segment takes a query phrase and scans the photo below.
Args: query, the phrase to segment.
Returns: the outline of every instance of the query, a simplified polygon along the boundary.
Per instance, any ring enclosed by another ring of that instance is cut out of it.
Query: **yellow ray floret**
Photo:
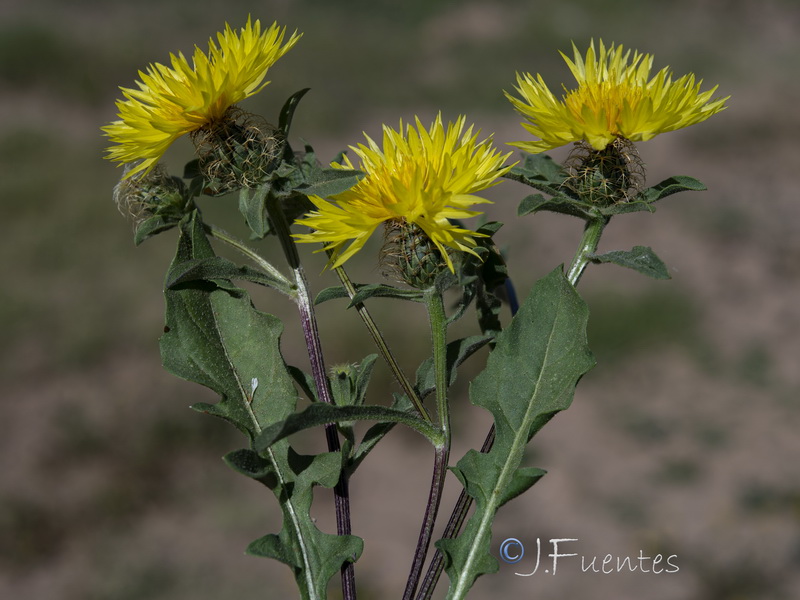
[[[532,153],[543,152],[571,142],[584,141],[600,151],[618,137],[634,141],[646,141],[661,133],[672,131],[700,122],[725,108],[726,98],[711,100],[717,87],[701,93],[702,81],[696,82],[692,73],[673,81],[671,70],[667,66],[650,79],[653,60],[652,56],[626,50],[620,45],[607,47],[600,41],[598,54],[592,41],[584,59],[573,43],[574,61],[561,53],[577,82],[577,88],[566,90],[560,101],[548,88],[541,75],[517,74],[517,90],[522,99],[505,92],[512,105],[530,121],[521,125],[540,140],[510,144]]]
[[[400,220],[417,225],[436,246],[452,271],[454,266],[445,248],[474,253],[476,233],[453,224],[449,219],[462,219],[482,214],[469,209],[474,204],[490,202],[474,194],[498,183],[497,178],[510,170],[502,165],[511,154],[502,154],[491,146],[491,138],[480,141],[472,126],[466,129],[464,116],[444,128],[440,114],[427,131],[416,117],[416,128],[408,124],[404,133],[402,120],[398,131],[383,125],[383,149],[366,135],[367,143],[350,148],[360,159],[360,167],[367,175],[352,188],[327,200],[316,196],[309,197],[317,208],[297,222],[313,229],[311,233],[294,235],[300,242],[323,242],[324,249],[334,251],[331,267],[338,267],[360,250],[381,222]],[[353,165],[346,156],[343,164],[333,167],[353,169]]]
[[[210,38],[208,53],[195,46],[191,67],[183,54],[171,55],[171,67],[158,63],[151,64],[145,72],[139,71],[138,89],[121,88],[125,99],[117,102],[120,119],[104,127],[103,131],[115,145],[108,148],[108,159],[122,163],[140,162],[127,176],[152,168],[172,143],[180,136],[198,129],[222,116],[229,107],[259,92],[268,82],[263,82],[269,68],[302,37],[295,32],[284,45],[285,30],[274,23],[262,33],[259,20],[252,22],[250,18],[238,34],[227,23],[224,31],[217,34],[217,43]]]

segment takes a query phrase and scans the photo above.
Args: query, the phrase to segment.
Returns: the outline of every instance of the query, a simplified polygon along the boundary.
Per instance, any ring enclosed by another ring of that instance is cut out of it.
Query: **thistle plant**
[[[371,138],[351,148],[324,167],[309,144],[297,152],[289,142],[293,116],[307,89],[290,96],[274,122],[246,112],[237,104],[263,89],[267,70],[301,39],[275,24],[264,30],[250,19],[239,32],[228,26],[189,62],[183,55],[171,55],[171,66],[151,64],[117,104],[120,118],[103,129],[112,143],[107,158],[126,166],[114,195],[119,208],[134,219],[136,243],[169,230],[177,230],[177,250],[165,280],[166,322],[160,344],[164,368],[220,394],[217,404],[195,403],[193,409],[226,420],[244,434],[244,447],[223,457],[232,469],[263,484],[274,494],[284,517],[277,530],[252,541],[247,552],[286,563],[295,576],[300,599],[325,599],[329,579],[340,573],[343,598],[357,598],[355,566],[370,532],[351,532],[348,482],[375,446],[398,424],[412,429],[433,448],[431,484],[427,504],[420,507],[419,543],[408,554],[409,575],[402,596],[405,600],[430,598],[444,571],[449,579],[447,599],[465,598],[478,576],[495,572],[499,564],[491,552],[492,525],[499,508],[538,482],[546,472],[524,463],[524,450],[535,434],[571,402],[578,380],[595,364],[585,338],[589,309],[575,290],[585,269],[592,263],[613,263],[659,279],[669,278],[667,268],[649,247],[597,254],[601,234],[612,217],[636,211],[655,211],[654,202],[678,192],[705,189],[697,179],[678,175],[647,188],[644,167],[633,143],[700,122],[724,108],[726,99],[716,99],[689,75],[674,80],[667,67],[650,79],[653,57],[598,43],[566,60],[578,84],[557,100],[540,76],[517,75],[517,95],[505,94],[525,119],[524,128],[539,139],[510,142],[525,152],[517,162],[462,116],[446,124],[440,113],[427,128],[422,122],[383,128],[381,145]],[[502,224],[490,221],[471,228],[467,222],[482,214],[473,207],[490,203],[479,193],[510,178],[537,190],[520,201],[520,217],[547,210],[582,219],[586,226],[571,264],[555,267],[517,302],[506,263],[494,242]],[[470,385],[470,401],[492,413],[494,423],[482,444],[451,462],[450,391],[460,365],[484,346],[490,350],[485,366]],[[369,312],[368,303],[421,302],[427,310],[432,352],[409,378],[411,365],[401,365],[390,348],[405,341],[387,339]],[[314,306],[343,299],[341,310],[356,310],[375,343],[377,354],[352,358],[348,366],[328,369]],[[257,308],[237,280],[264,286],[295,304],[309,361],[304,368],[286,364],[281,352],[282,322]],[[248,242],[205,220],[202,205],[236,192]],[[366,255],[365,244],[382,227],[384,240],[376,257],[385,278],[363,283],[351,282],[344,265]],[[316,486],[333,489],[337,533],[322,532],[309,514]],[[190,135],[198,153],[177,178],[159,161],[170,144],[182,135]],[[296,243],[312,244],[325,258],[311,269],[337,281],[313,295]],[[439,541],[433,534],[440,515],[442,491],[449,473],[464,488]],[[403,393],[366,390],[377,360],[384,360]],[[328,451],[304,456],[292,445],[294,433],[318,428]],[[451,340],[449,325],[469,314],[477,318],[474,335]],[[563,166],[541,152],[570,143],[576,146]],[[232,247],[244,260],[242,265],[216,254],[216,245]],[[267,255],[254,249],[257,240],[272,241]],[[362,432],[357,422],[373,423]]]

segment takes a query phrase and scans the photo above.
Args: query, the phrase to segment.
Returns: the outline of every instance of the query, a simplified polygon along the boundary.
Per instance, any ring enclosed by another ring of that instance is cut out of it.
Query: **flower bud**
[[[344,364],[332,366],[330,370],[330,377],[331,389],[335,404],[351,406],[358,403],[358,387],[357,382],[358,374],[357,365]]]
[[[127,176],[130,171],[136,168],[136,163],[127,163],[125,167],[123,176],[114,189],[113,198],[120,212],[133,220],[135,229],[145,221],[153,217],[159,217],[166,223],[176,224],[193,206],[186,187],[180,178],[169,175],[165,167],[159,163],[151,170],[145,174],[139,173],[130,177]]]
[[[644,186],[645,178],[645,168],[634,143],[624,138],[619,137],[601,150],[597,150],[585,142],[577,142],[565,164],[570,175],[563,184],[585,201],[604,206],[625,202],[636,196]]]
[[[220,195],[241,189],[254,187],[265,180],[274,169],[279,165],[284,146],[283,136],[277,128],[257,116],[232,106],[225,113],[221,119],[213,120],[190,134],[198,155],[200,172],[206,180],[207,194]]]
[[[385,222],[384,229],[384,242],[380,255],[380,261],[383,268],[383,275],[388,278],[395,278],[416,289],[425,289],[433,285],[437,275],[448,268],[447,263],[438,249],[421,227],[404,219],[393,219]]]

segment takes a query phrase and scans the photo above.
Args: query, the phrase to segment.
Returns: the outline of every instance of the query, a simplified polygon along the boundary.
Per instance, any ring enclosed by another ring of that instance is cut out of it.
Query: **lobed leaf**
[[[363,550],[363,541],[355,536],[330,534],[319,531],[310,515],[310,510],[313,499],[313,486],[333,487],[340,477],[342,453],[325,453],[314,456],[298,455],[285,443],[269,449],[277,464],[286,465],[280,472],[281,480],[269,476],[255,478],[266,484],[277,483],[274,490],[280,499],[283,511],[283,526],[279,534],[268,534],[252,542],[247,549],[247,554],[274,559],[284,563],[292,569],[303,600],[321,600],[325,598],[328,581],[339,572],[343,562],[355,562]],[[228,456],[229,465],[235,461]],[[235,465],[241,467],[241,461]]]
[[[281,323],[275,316],[255,310],[246,291],[235,287],[226,279],[188,279],[165,289],[166,324],[161,346],[163,365],[172,373],[210,388],[221,396],[217,404],[198,403],[192,408],[227,420],[246,433],[252,441],[271,425],[291,415],[295,408],[297,394],[280,352]],[[352,536],[335,536],[319,531],[310,515],[314,485],[334,486],[342,474],[342,453],[329,453],[311,457],[298,455],[284,439],[261,452],[245,449],[229,454],[225,460],[231,467],[269,487],[279,500],[283,514],[283,527],[278,535],[268,535],[250,545],[249,552],[275,558],[289,565],[295,575],[303,600],[325,599],[327,582],[345,562],[356,560],[361,551],[361,540]],[[176,281],[187,272],[186,265],[223,266],[215,258],[196,210],[181,222],[178,249],[167,277],[168,281]]]
[[[540,469],[520,468],[525,447],[531,438],[553,415],[570,405],[577,380],[595,364],[586,342],[587,307],[559,268],[538,282],[507,328],[497,336],[495,348],[489,356],[485,370],[472,383],[470,394],[473,404],[490,410],[495,420],[496,438],[492,448],[486,455],[470,450],[453,470],[477,505],[460,537],[440,540],[437,545],[444,554],[445,569],[452,582],[447,599],[463,599],[477,577],[497,570],[497,561],[490,553],[491,529],[496,512],[503,504],[528,489],[544,474]]]

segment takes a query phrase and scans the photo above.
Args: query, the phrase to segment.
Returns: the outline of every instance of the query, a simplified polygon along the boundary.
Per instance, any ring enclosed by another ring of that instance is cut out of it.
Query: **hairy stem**
[[[384,339],[381,333],[364,304],[359,302],[355,306],[356,310],[367,328],[382,357],[392,372],[395,378],[422,417],[427,421],[431,422],[431,418],[409,380],[399,365]],[[334,269],[342,284],[351,299],[356,296],[356,290],[348,276],[341,266]]]
[[[586,267],[590,261],[590,255],[596,252],[603,231],[609,220],[604,217],[593,220],[587,221],[578,249],[567,273],[567,279],[573,286],[577,285]],[[462,490],[452,512],[442,537],[447,540],[457,536],[465,520],[473,499]],[[416,600],[430,600],[443,570],[443,554],[437,550],[426,573]],[[493,446],[495,435],[495,427],[493,423],[481,448],[482,453],[489,452]],[[518,305],[514,294],[509,296],[514,299],[512,306],[512,317],[516,312]]]
[[[411,600],[415,594],[428,550],[441,499],[449,457],[451,436],[448,401],[447,400],[446,343],[446,316],[441,292],[433,287],[425,291],[425,301],[428,311],[431,329],[436,390],[436,402],[440,428],[444,437],[444,445],[436,447],[434,465],[431,485],[422,525],[409,576],[402,600]]]
[[[298,307],[318,399],[329,404],[333,404],[329,381],[327,376],[317,324],[308,284],[294,241],[291,236],[288,222],[278,199],[268,193],[266,201],[267,210],[295,279],[294,284],[297,290],[296,303]],[[337,535],[349,535],[351,531],[349,493],[347,477],[343,472],[334,490]],[[346,562],[341,568],[343,600],[356,600],[356,594],[353,562]],[[324,427],[329,451],[338,452],[341,448],[335,424],[328,424]]]
[[[441,538],[446,539],[455,537],[463,526],[468,511],[474,500],[462,489]],[[416,600],[430,600],[443,570],[443,554],[437,549],[421,584]],[[495,437],[495,427],[493,423],[479,452],[486,453],[492,448]]]
[[[567,279],[573,286],[577,286],[578,282],[590,260],[590,256],[596,252],[602,233],[610,218],[606,217],[599,217],[591,220],[587,220],[582,238],[579,247],[567,273]]]
[[[208,233],[214,238],[219,240],[229,245],[251,260],[267,273],[276,279],[284,283],[287,288],[291,288],[292,284],[281,272],[257,253],[240,241],[220,228],[212,224],[204,224]]]

